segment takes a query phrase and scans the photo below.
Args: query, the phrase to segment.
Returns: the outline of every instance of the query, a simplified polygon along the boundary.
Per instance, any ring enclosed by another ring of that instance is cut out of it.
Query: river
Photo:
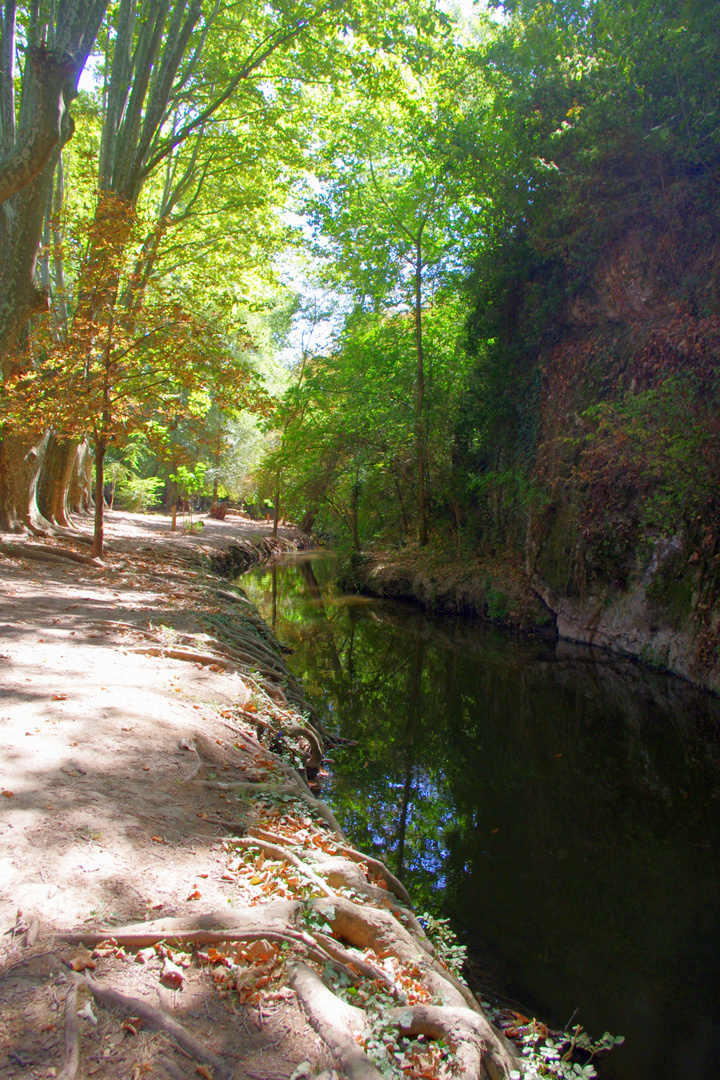
[[[315,552],[293,555],[243,576],[242,585],[283,642],[295,650],[289,661],[328,729],[358,743],[335,751],[324,795],[355,845],[382,858],[410,889],[416,909],[446,916],[469,951],[469,968],[483,990],[557,1027],[580,1023],[596,1039],[607,1030],[626,1039],[597,1063],[600,1076],[623,1080],[718,1080],[720,1069],[720,702],[674,678],[651,672],[602,651],[561,642],[521,639],[469,620],[428,615],[414,606],[340,594],[332,554]]]

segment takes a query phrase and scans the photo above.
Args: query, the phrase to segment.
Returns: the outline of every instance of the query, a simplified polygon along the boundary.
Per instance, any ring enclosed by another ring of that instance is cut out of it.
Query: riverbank
[[[343,582],[350,589],[385,598],[414,600],[430,611],[481,619],[520,633],[547,634],[572,643],[595,646],[636,660],[652,669],[676,675],[702,690],[720,693],[720,611],[699,612],[698,618],[673,619],[657,583],[667,574],[667,559],[656,558],[644,574],[621,590],[610,588],[573,597],[557,592],[536,575],[528,575],[520,561],[507,558],[463,561],[462,565],[433,550],[410,546],[397,552],[369,552],[351,556],[344,571]]]
[[[385,598],[414,600],[430,611],[446,614],[466,616],[492,622],[514,631],[529,632],[553,632],[554,620],[553,613],[532,588],[518,560],[463,560],[462,564],[431,548],[422,549],[409,545],[399,551],[367,552],[352,555],[343,568],[342,581],[347,588]]]
[[[303,538],[283,528],[276,542],[264,524],[207,521],[200,532],[172,534],[162,517],[109,513],[107,522],[108,554],[103,564],[88,558],[83,543],[9,539],[0,560],[0,622],[3,626],[0,785],[2,789],[0,1062],[7,1077],[151,1077],[350,1078],[479,1076],[486,1068],[507,1079],[519,1063],[515,1051],[490,1025],[467,989],[443,964],[416,921],[401,884],[380,864],[354,850],[296,767],[318,768],[316,741],[301,690],[286,666],[282,650],[243,595],[211,571],[303,545]]]

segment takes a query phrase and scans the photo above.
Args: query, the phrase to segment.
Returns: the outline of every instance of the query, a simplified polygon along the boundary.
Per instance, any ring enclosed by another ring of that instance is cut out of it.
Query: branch
[[[239,84],[264,64],[267,59],[277,50],[298,36],[328,9],[328,5],[322,7],[312,16],[300,21],[285,33],[276,38],[271,34],[258,44],[244,65],[233,78],[225,89],[207,108],[164,143],[160,143],[156,148],[155,155],[147,162],[143,171],[144,176],[149,175],[153,170],[176,146],[185,141],[196,128],[204,123],[233,95]]]
[[[0,205],[31,182],[41,172],[56,147],[63,137],[62,122],[66,111],[64,93],[68,78],[77,73],[76,61],[68,54],[48,50],[43,46],[28,48],[28,57],[33,66],[34,78],[34,115],[26,136],[0,162]]]

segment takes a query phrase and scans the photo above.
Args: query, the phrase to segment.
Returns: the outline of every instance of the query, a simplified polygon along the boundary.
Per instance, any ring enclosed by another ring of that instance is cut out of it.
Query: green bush
[[[491,586],[486,594],[487,612],[488,618],[495,620],[502,620],[506,618],[508,613],[508,607],[506,594],[500,589]]]
[[[159,502],[159,494],[164,485],[164,481],[158,477],[151,477],[143,478],[131,474],[117,479],[116,498],[121,508],[133,512],[144,513]]]

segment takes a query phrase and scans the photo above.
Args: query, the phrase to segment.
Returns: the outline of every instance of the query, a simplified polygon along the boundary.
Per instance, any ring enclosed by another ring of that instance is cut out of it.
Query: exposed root
[[[266,793],[276,795],[292,795],[303,799],[318,815],[324,819],[338,837],[344,841],[345,839],[339,824],[327,805],[321,801],[314,798],[307,787],[300,780],[296,773],[293,784],[256,783],[245,781],[224,782],[220,781],[194,781],[209,788],[259,794]]]
[[[38,561],[51,561],[64,559],[99,568],[105,565],[101,560],[72,551],[39,544],[16,544],[8,542],[0,542],[0,552],[13,558],[25,558]]]
[[[286,849],[254,837],[242,837],[235,840],[236,846],[243,847],[258,846],[273,858],[288,862],[292,865],[310,881],[326,896],[333,898],[336,894],[308,865],[300,860],[291,852]]]
[[[79,1064],[79,1033],[77,999],[77,986],[75,981],[70,981],[65,998],[65,1014],[64,1051],[62,1064],[56,1080],[75,1080]]]
[[[466,998],[448,977],[448,973],[436,971],[433,962],[417,940],[399,922],[391,912],[368,905],[360,905],[339,896],[331,900],[318,900],[313,902],[314,909],[326,919],[332,927],[334,936],[362,950],[370,948],[378,954],[389,953],[418,968],[424,982],[432,994],[438,998],[442,1004],[457,1007],[466,1007]]]
[[[358,1046],[355,1037],[363,1031],[366,1022],[364,1012],[342,1001],[328,989],[314,970],[303,964],[297,964],[291,973],[291,982],[305,1010],[311,1025],[328,1046],[338,1061],[349,1080],[382,1080],[382,1075]]]
[[[162,1010],[154,1007],[140,999],[127,996],[111,988],[102,986],[89,976],[71,972],[70,976],[77,985],[85,987],[97,1001],[109,1008],[116,1008],[127,1014],[138,1016],[151,1026],[166,1033],[187,1053],[195,1060],[213,1070],[216,1078],[224,1077],[230,1080],[234,1071],[227,1063],[194,1037],[174,1018]]]
[[[385,882],[389,890],[393,892],[403,904],[410,908],[412,904],[410,896],[402,883],[381,862],[350,847],[345,846],[340,848],[340,852],[352,861],[364,863],[374,874]]]
[[[160,656],[207,665],[217,665],[229,671],[237,671],[237,665],[220,655],[198,652],[193,650],[162,646],[142,646],[129,648],[125,651],[134,654],[143,654],[151,656]]]
[[[442,1008],[426,1005],[416,1005],[394,1011],[393,1015],[402,1034],[415,1036],[422,1034],[435,1039],[444,1039],[452,1048],[455,1054],[459,1075],[468,1080],[480,1080],[485,1072],[494,1080],[506,1080],[512,1070],[522,1070],[522,1061],[512,1045],[484,1016],[466,1009],[456,1008]]]
[[[390,976],[381,968],[345,948],[333,939],[319,932],[315,932],[313,936],[318,943],[324,948],[327,953],[344,964],[354,968],[368,979],[382,983],[389,993],[395,997],[403,999],[404,995],[398,990]]]
[[[310,747],[310,753],[306,755],[305,766],[311,768],[319,768],[322,762],[323,756],[323,752],[321,742],[317,733],[308,725],[291,724],[285,728],[285,734],[289,736],[299,736],[307,741]]]

